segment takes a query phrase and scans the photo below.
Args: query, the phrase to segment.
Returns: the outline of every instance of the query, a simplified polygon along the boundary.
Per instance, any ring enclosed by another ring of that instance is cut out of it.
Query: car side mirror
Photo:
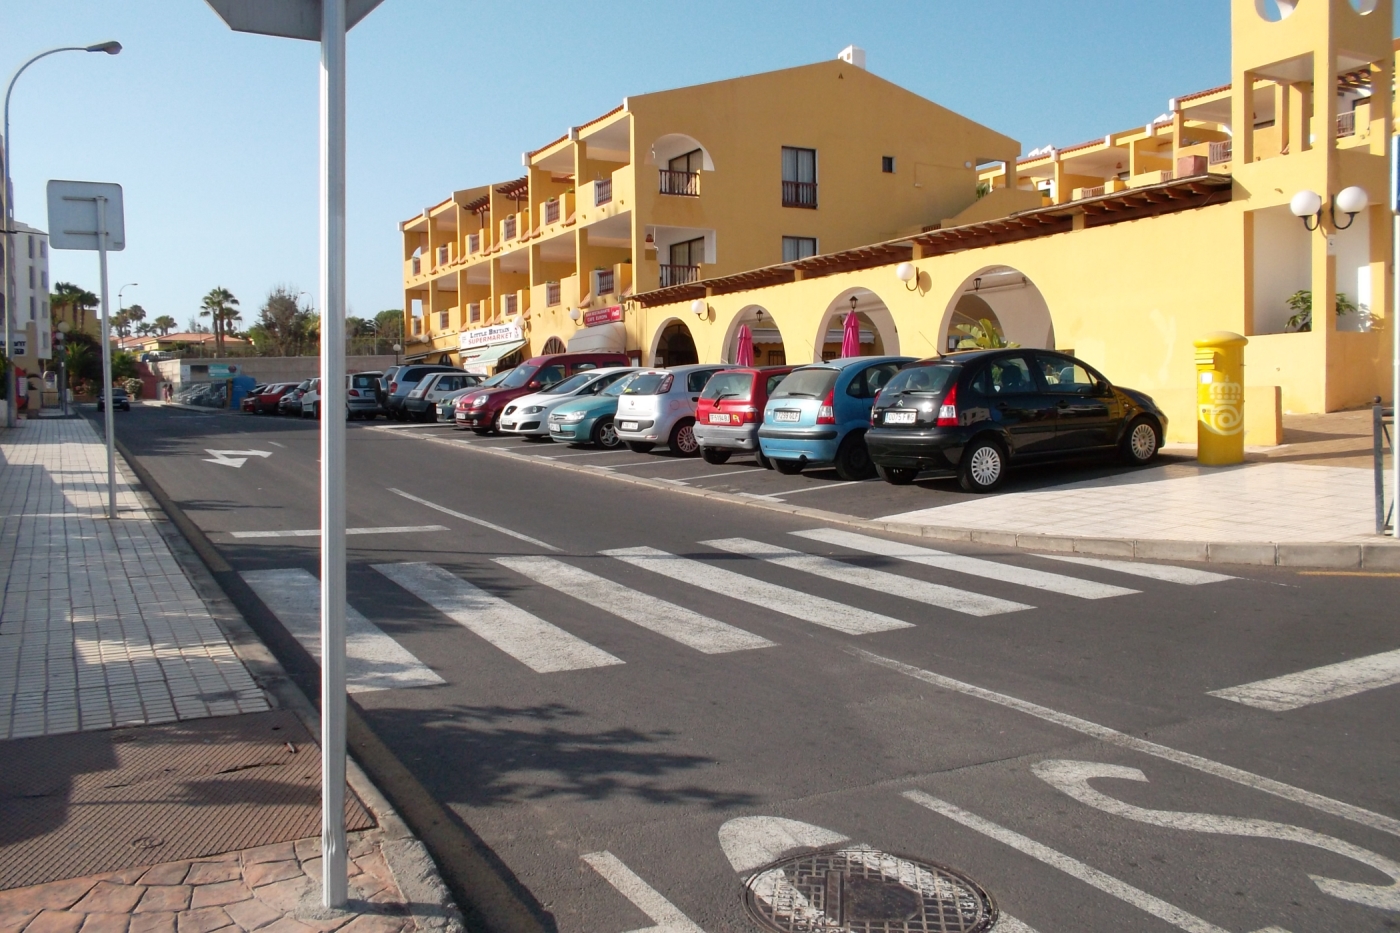
[[[527,388],[533,390],[538,390],[542,388],[543,384],[538,380],[532,380],[527,384]]]
[[[1094,384],[1094,395],[1098,397],[1107,397],[1111,395],[1111,388],[1107,382],[1100,380]]]

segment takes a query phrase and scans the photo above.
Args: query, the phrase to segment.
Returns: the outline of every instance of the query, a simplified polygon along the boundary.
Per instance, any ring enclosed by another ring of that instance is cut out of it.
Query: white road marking
[[[609,851],[601,851],[580,856],[586,862],[636,907],[648,916],[657,925],[631,933],[704,933],[703,930]]]
[[[1229,933],[1224,929],[1067,855],[921,791],[905,791],[903,797],[1013,848],[1045,864],[1057,869],[1170,924],[1189,933]]]
[[[700,561],[681,557],[651,547],[637,547],[604,551],[600,553],[707,591],[746,602],[808,622],[855,635],[914,627],[906,622],[753,578]]]
[[[211,454],[212,458],[200,458],[204,461],[235,468],[239,468],[251,457],[267,458],[271,456],[272,452],[260,450],[224,450],[206,449],[207,453]]]
[[[413,495],[396,488],[388,488],[389,492],[451,516],[552,551],[559,551],[559,548],[537,539],[493,523],[448,508]]]
[[[1236,579],[1228,575],[1195,569],[1161,564],[1141,563],[1130,561],[1065,555],[1037,554],[1042,558],[1095,567],[1167,582],[1188,585],[1199,585]]]
[[[496,557],[496,562],[541,584],[550,587],[670,639],[707,654],[713,654],[775,646],[769,640],[645,593],[626,587],[573,565],[546,556]]]
[[[444,680],[351,606],[346,606],[346,679],[348,692],[355,693],[443,684]],[[320,581],[305,569],[276,569],[242,572],[241,576],[287,629],[319,664],[321,657],[320,626]]]
[[[436,565],[425,563],[374,564],[374,569],[502,651],[539,673],[586,669],[621,664],[623,661],[530,613],[492,595]]]
[[[883,571],[851,565],[831,559],[743,538],[726,538],[699,542],[704,545],[733,553],[741,554],[825,578],[930,605],[980,617],[1033,608],[1029,605],[905,577]]]
[[[286,445],[282,444],[278,442],[269,440],[268,443],[279,448],[286,449]]]
[[[1122,802],[1098,791],[1089,785],[1090,778],[1114,778],[1147,783],[1147,776],[1137,768],[1093,762],[1058,760],[1045,760],[1031,767],[1034,774],[1065,794],[1087,805],[1119,817],[1155,826],[1183,831],[1279,840],[1315,847],[1360,862],[1392,878],[1391,885],[1374,885],[1340,881],[1310,874],[1311,879],[1319,889],[1331,896],[1383,910],[1400,911],[1400,864],[1366,849],[1312,830],[1272,821],[1197,813],[1147,809]]]
[[[847,647],[847,651],[862,659],[930,684],[1000,705],[1089,736],[1104,742],[1166,760],[1378,830],[1400,837],[1400,820],[1215,761],[1132,736],[1102,725],[1004,694],[953,679],[857,648]]]
[[[448,531],[447,526],[435,525],[422,525],[420,526],[394,526],[347,528],[344,534],[351,535],[428,532]],[[228,532],[233,537],[239,539],[293,537],[320,537],[321,529],[302,529],[300,530],[263,531],[242,531]]]
[[[1395,650],[1210,692],[1209,695],[1265,710],[1278,712],[1287,711],[1400,683],[1400,650]]]
[[[796,536],[957,572],[1087,599],[1097,599],[1134,594],[1140,591],[983,559],[970,557],[837,529],[820,528],[811,530],[791,532]]]
[[[790,495],[820,490],[827,490],[855,484],[864,481],[844,481],[842,482],[813,484],[803,488],[781,491],[770,495],[754,496],[761,498],[774,498],[790,496]]]
[[[630,463],[621,463],[612,465],[611,468],[615,469],[639,466],[656,465],[683,465],[687,464],[694,465],[694,461],[689,458],[674,457],[670,458],[655,457],[648,460]]]

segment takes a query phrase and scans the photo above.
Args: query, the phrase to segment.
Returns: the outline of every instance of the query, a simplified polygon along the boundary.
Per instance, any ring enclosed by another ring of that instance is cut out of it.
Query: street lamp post
[[[59,322],[58,327],[57,341],[60,347],[59,374],[60,407],[63,415],[67,417],[69,413],[68,406],[68,379],[66,365],[66,339],[72,325],[67,320]]]
[[[124,309],[122,295],[126,287],[139,287],[139,283],[134,282],[125,284],[120,287],[118,292],[119,300],[118,318],[121,315]]]
[[[6,360],[12,363],[7,367],[5,427],[14,427],[16,423],[16,389],[12,340],[12,313],[15,269],[13,236],[15,227],[11,173],[12,151],[9,114],[10,98],[15,84],[22,73],[31,65],[47,56],[66,51],[103,52],[112,55],[120,54],[122,47],[118,41],[109,41],[88,46],[59,47],[35,55],[23,64],[10,79],[5,95],[3,121],[3,136],[0,140],[0,167],[4,186],[0,193],[4,206],[3,215],[5,240],[0,275],[3,279],[4,343]]]

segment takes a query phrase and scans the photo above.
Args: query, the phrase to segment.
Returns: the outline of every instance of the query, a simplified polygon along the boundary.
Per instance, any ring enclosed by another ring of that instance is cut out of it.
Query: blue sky
[[[618,105],[624,96],[824,60],[852,42],[867,49],[869,70],[1022,141],[1023,152],[1050,143],[1063,146],[1147,122],[1165,110],[1168,98],[1229,81],[1228,0],[1177,0],[1173,2],[982,0],[739,2],[476,3],[465,0],[387,0],[352,32],[349,44],[349,298],[351,313],[366,316],[402,303],[398,223],[460,188],[519,175],[521,154]],[[202,0],[0,0],[0,75],[8,76],[26,57],[49,47],[117,39],[126,47],[120,56],[64,52],[32,66],[16,87],[11,110],[17,219],[45,228],[44,184],[50,177],[119,182],[125,187],[127,250],[111,257],[112,291],[130,281],[124,300],[173,317],[184,327],[209,289],[222,285],[240,297],[248,323],[270,289],[280,283],[315,293],[317,277],[317,45],[230,32]],[[97,289],[96,255],[90,253],[53,253],[53,277]]]

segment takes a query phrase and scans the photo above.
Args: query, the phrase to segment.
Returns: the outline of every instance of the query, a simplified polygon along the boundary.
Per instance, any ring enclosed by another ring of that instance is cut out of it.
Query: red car
[[[631,366],[631,359],[623,352],[578,352],[535,357],[520,364],[495,386],[465,393],[457,399],[454,414],[455,426],[459,429],[470,429],[481,436],[497,431],[500,413],[508,403],[525,395],[540,391],[584,370],[607,367]]]
[[[725,463],[734,451],[753,452],[760,466],[770,470],[772,466],[761,450],[758,439],[758,429],[762,423],[765,406],[771,391],[794,368],[790,366],[770,366],[766,367],[731,369],[716,373],[709,381],[698,399],[693,433],[705,461],[714,464]]]
[[[278,404],[281,398],[286,392],[295,387],[298,383],[282,383],[263,386],[261,390],[247,396],[242,400],[241,409],[256,414],[276,414],[278,410]]]

